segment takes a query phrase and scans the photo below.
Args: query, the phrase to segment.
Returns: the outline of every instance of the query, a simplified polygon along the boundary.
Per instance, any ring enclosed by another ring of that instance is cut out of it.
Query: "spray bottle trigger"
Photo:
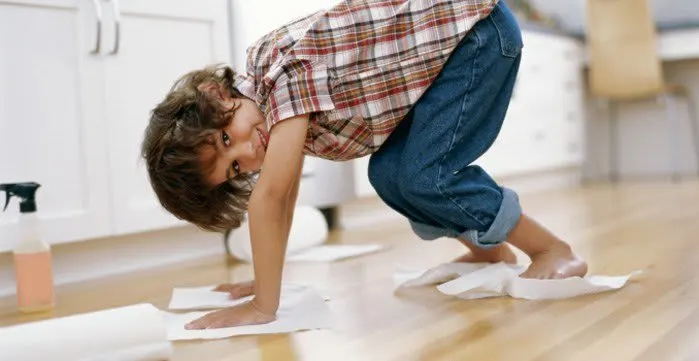
[[[9,206],[9,202],[12,195],[13,195],[10,188],[7,184],[0,184],[0,191],[5,191],[5,203],[3,208],[3,212],[6,211],[7,207]]]
[[[6,211],[6,210],[9,205],[9,203],[11,195],[9,191],[7,191],[6,194],[5,200],[5,204],[3,208],[3,212]]]

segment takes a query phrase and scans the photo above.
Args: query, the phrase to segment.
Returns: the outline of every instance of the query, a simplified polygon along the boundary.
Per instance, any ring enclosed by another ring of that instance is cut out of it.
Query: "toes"
[[[521,274],[520,275],[521,278],[533,279],[537,279],[538,277],[538,275],[529,271],[530,270],[527,270]]]
[[[229,292],[234,291],[237,287],[236,285],[232,284],[221,284],[214,288],[213,291],[218,292]]]
[[[203,326],[201,321],[194,321],[190,323],[186,325],[185,324],[185,329],[190,330],[196,330],[203,329]]]

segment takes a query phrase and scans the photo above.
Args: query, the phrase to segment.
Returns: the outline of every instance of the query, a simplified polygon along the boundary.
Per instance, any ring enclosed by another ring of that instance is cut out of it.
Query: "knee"
[[[395,186],[400,193],[407,199],[434,199],[435,195],[439,193],[439,189],[437,175],[425,169],[416,169],[411,167],[407,167],[403,171],[399,172]]]
[[[373,188],[380,194],[385,193],[385,190],[393,186],[393,181],[391,175],[392,170],[384,159],[376,153],[370,157],[368,165],[368,179]]]

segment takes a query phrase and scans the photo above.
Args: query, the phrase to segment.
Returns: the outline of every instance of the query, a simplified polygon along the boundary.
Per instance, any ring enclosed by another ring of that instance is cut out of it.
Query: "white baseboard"
[[[170,265],[220,254],[224,255],[223,237],[219,234],[204,232],[191,226],[123,236],[106,238],[55,246],[52,251],[55,285],[63,285],[77,283],[152,268]],[[2,253],[0,257],[0,297],[15,295],[15,280],[11,253]]]
[[[579,166],[572,166],[531,173],[512,176],[495,177],[496,181],[500,184],[514,190],[520,195],[536,193],[553,190],[567,189],[577,187],[581,185],[582,177],[582,168]]]

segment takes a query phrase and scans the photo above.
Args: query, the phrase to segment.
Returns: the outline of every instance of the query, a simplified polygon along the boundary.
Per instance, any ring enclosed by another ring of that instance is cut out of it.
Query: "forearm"
[[[255,278],[255,297],[253,303],[259,310],[269,314],[276,313],[279,305],[283,267],[289,233],[291,226],[297,189],[303,164],[303,149],[309,121],[307,115],[288,119],[276,125],[271,134],[263,169],[252,193],[248,209]]]
[[[257,197],[253,194],[249,208],[249,220],[255,279],[254,289],[256,305],[265,313],[275,313],[278,308],[281,289],[282,275],[290,224],[289,207],[290,197],[270,197],[261,192]]]
[[[291,226],[293,223],[294,210],[295,210],[298,193],[302,173],[302,169],[300,169],[295,179],[295,181],[290,194],[289,202],[287,206],[288,211],[287,213],[288,223],[288,227],[287,229],[290,233]],[[287,240],[289,236],[289,234],[287,231]],[[302,162],[301,168],[303,168],[303,164]]]
[[[262,260],[263,264],[259,267],[255,266],[256,279],[254,292],[258,298],[259,305],[267,312],[267,308],[272,311],[276,310],[279,302],[280,288],[283,271],[284,259],[293,218],[300,180],[300,174],[290,193],[288,199],[279,201],[270,197],[262,198],[254,204],[260,207],[252,207],[252,202],[249,210],[251,234],[258,235],[251,238],[262,242],[253,242],[253,254],[270,254],[270,258]],[[282,231],[283,235],[275,234],[270,234],[266,236],[254,231],[258,222],[263,230],[270,231],[265,228],[271,228]],[[257,215],[256,209],[268,210]],[[260,286],[263,276],[267,280]],[[254,260],[254,264],[258,265],[260,261]],[[253,222],[253,218],[259,221]]]

